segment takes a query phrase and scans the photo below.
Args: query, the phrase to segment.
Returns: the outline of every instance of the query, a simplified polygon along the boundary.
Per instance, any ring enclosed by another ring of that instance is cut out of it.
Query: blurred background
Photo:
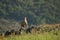
[[[20,24],[24,17],[25,15],[27,17],[28,23],[29,25],[33,25],[44,24],[49,24],[60,23],[60,0],[0,0],[0,32],[3,32],[7,30],[13,29],[18,30],[16,29],[20,28]]]

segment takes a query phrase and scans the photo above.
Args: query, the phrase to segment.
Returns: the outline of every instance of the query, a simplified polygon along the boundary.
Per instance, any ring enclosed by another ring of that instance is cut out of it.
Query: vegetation
[[[16,28],[17,25],[18,24],[18,26],[20,27],[19,25],[20,25],[21,21],[22,21],[24,16],[26,16],[28,20],[28,24],[31,25],[32,23],[33,25],[36,24],[37,25],[37,24],[53,24],[53,23],[60,23],[60,5],[59,5],[60,4],[60,0],[0,0],[0,31],[4,29],[5,30],[5,29],[11,29],[13,27],[13,28]],[[16,23],[18,23],[16,24]]]
[[[60,7],[59,3],[60,5],[60,0],[0,0],[0,18],[11,19],[13,19],[21,22],[22,18],[25,16],[27,16],[29,24],[38,24],[42,23],[40,24],[47,23],[60,23],[59,19],[60,21],[60,15],[59,17],[60,13]],[[42,21],[44,22],[41,22]]]
[[[34,34],[36,33],[31,34],[27,34],[17,35],[13,35],[6,37],[1,38],[0,36],[0,40],[3,40],[1,39],[6,40],[60,40],[60,36],[60,32],[58,32],[59,34],[58,35],[52,34],[54,33],[45,32],[44,33],[36,34],[38,33]]]
[[[56,24],[59,23],[60,23],[60,0],[0,0],[0,33],[3,33],[7,31],[8,30],[15,29],[13,30],[17,30],[22,26],[20,24],[24,17],[25,16],[26,16],[28,20],[28,24],[30,25],[33,24],[31,25],[36,25],[40,24],[38,25],[42,24],[54,24],[54,26],[56,22]],[[46,31],[46,32],[39,34],[33,34],[35,33],[31,34],[23,34],[18,36],[14,35],[10,36],[5,38],[6,37],[2,37],[2,40],[21,40],[19,39],[24,40],[60,40],[60,31],[59,33],[60,30],[58,32],[57,30],[50,32],[49,31],[51,30],[49,26],[49,28],[47,27],[45,28],[41,26],[42,27],[42,31]],[[58,35],[55,35],[54,32],[58,33]],[[53,25],[51,28],[53,29]],[[44,26],[46,25],[42,25]],[[60,27],[58,28],[60,29]],[[0,39],[1,40],[1,37]],[[47,31],[48,31],[48,32],[47,32]]]
[[[35,30],[32,30],[32,32],[27,34],[26,33],[22,31],[22,34],[19,35],[14,35],[14,34],[9,35],[5,37],[5,36],[2,35],[2,36],[0,35],[0,40],[60,40],[60,26],[58,26],[58,24],[52,25],[52,24],[51,25],[45,24],[45,25],[40,25],[40,26],[43,26],[40,28],[41,30],[39,30],[39,32]],[[35,33],[34,31],[36,31]],[[50,29],[52,29],[50,30]],[[51,25],[52,25],[52,26]],[[38,26],[37,26],[38,27]],[[53,27],[52,26],[53,26]],[[52,28],[51,28],[52,27]]]

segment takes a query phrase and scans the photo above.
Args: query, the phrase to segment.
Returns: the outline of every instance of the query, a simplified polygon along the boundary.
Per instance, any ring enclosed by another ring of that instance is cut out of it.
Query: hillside
[[[24,16],[26,16],[28,20],[28,22],[30,26],[31,24],[46,24],[46,23],[52,24],[52,23],[60,23],[60,0],[0,0],[0,27],[2,27],[1,25],[3,25],[3,28],[4,28],[4,26],[6,26],[7,27],[9,25],[12,24],[12,22],[17,22],[17,23],[20,23],[23,19]],[[4,19],[2,20],[2,19]],[[13,21],[11,22],[11,21]],[[5,24],[7,24],[5,25]],[[11,27],[13,27],[11,26]],[[4,21],[3,20],[4,20]],[[7,23],[6,22],[7,22]],[[5,23],[5,24],[4,23]],[[1,29],[1,28],[0,29]]]
[[[8,31],[12,29],[17,30],[19,30],[21,26],[20,27],[20,23],[14,20],[7,19],[9,20],[2,18],[0,20],[0,33],[6,32],[8,29]]]

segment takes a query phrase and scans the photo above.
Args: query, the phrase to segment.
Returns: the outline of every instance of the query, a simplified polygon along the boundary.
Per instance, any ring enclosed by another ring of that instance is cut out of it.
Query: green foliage
[[[28,34],[15,36],[16,35],[9,36],[5,38],[3,39],[5,40],[60,40],[60,33],[59,35],[55,35],[52,33],[48,33],[47,31],[47,33],[35,34]],[[0,39],[2,39],[1,37]]]
[[[43,23],[41,24],[48,23],[60,23],[59,19],[60,21],[60,0],[0,0],[0,14],[2,14],[1,18],[14,19],[20,21],[22,20],[24,16],[27,16],[28,18],[29,24],[32,24],[30,23],[34,24],[38,24]]]

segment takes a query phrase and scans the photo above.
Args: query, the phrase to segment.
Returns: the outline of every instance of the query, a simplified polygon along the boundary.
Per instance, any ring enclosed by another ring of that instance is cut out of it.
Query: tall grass
[[[27,34],[24,32],[23,31],[21,35],[12,35],[5,37],[3,36],[5,35],[1,36],[0,35],[0,40],[60,40],[60,27],[59,25],[57,29],[56,27],[58,26],[54,25],[53,26],[49,25],[48,26],[46,25],[42,25],[41,28],[42,29],[38,32],[40,32],[39,35],[36,31],[36,34],[34,31],[36,30],[32,30],[32,33],[30,34],[31,33]],[[46,27],[45,28],[45,26],[46,26]],[[52,28],[53,28],[53,29],[52,30]],[[54,30],[54,28],[55,28],[55,29]],[[50,30],[51,30],[51,31],[50,32]]]
[[[0,37],[0,40],[60,40],[60,32],[58,35],[54,35],[53,33],[46,32],[44,33],[36,34],[38,33],[34,34],[35,33],[30,34],[26,34],[22,35],[24,34],[20,35],[13,35],[6,37],[4,38],[6,39],[1,39]]]

